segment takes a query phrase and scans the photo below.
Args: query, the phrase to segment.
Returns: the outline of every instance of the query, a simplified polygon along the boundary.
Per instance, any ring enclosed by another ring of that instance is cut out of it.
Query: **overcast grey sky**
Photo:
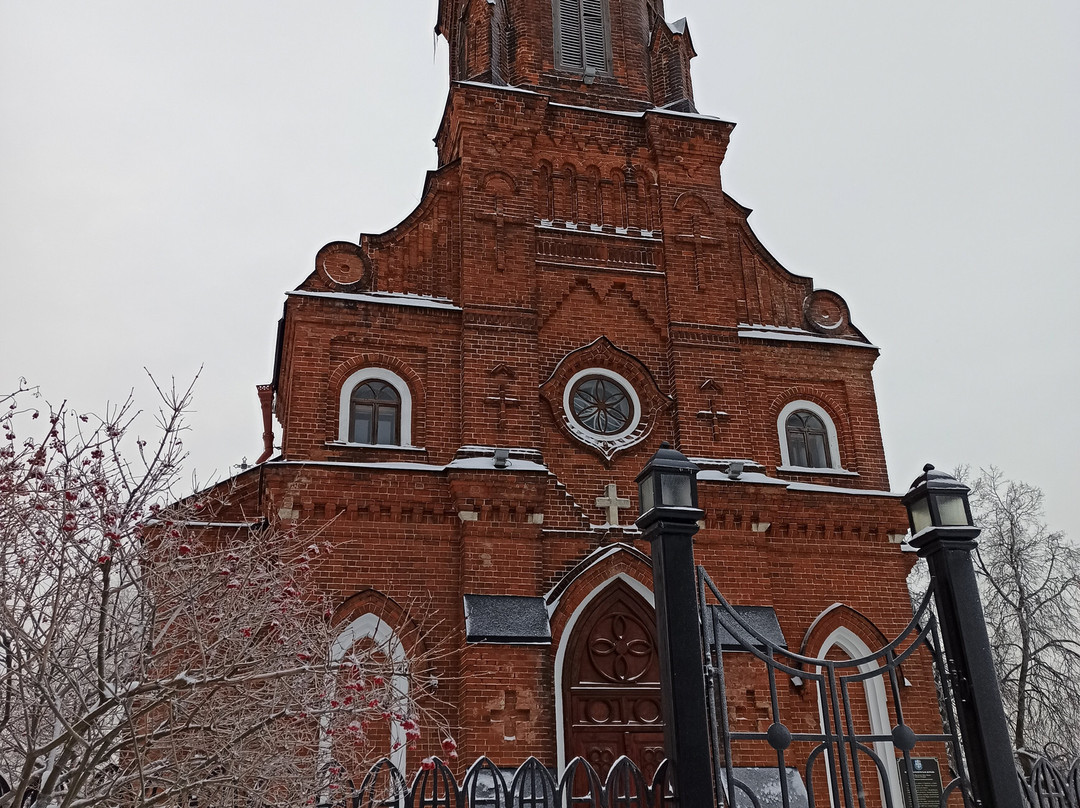
[[[50,397],[97,409],[133,389],[144,407],[154,402],[141,368],[185,380],[203,365],[190,437],[191,467],[205,480],[259,454],[261,426],[254,386],[270,379],[275,330],[284,294],[309,272],[320,245],[395,225],[418,202],[424,171],[436,165],[432,142],[447,90],[445,42],[433,47],[434,0],[376,3],[371,0],[187,0],[181,4],[140,0],[0,0],[0,390],[26,375]],[[699,109],[738,122],[725,165],[725,189],[755,212],[749,220],[764,243],[788,268],[847,298],[854,322],[883,350],[874,375],[893,486],[904,489],[924,463],[990,465],[1045,488],[1049,522],[1080,539],[1080,415],[1071,409],[1080,392],[1080,272],[1080,5],[1073,0],[910,0],[895,3],[792,0],[667,0],[668,19],[688,16],[697,51],[693,75]]]

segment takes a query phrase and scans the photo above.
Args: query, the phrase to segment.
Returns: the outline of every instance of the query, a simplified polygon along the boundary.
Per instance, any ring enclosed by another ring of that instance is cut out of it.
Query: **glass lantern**
[[[974,522],[971,514],[968,496],[971,491],[968,487],[948,474],[937,470],[931,464],[927,464],[922,475],[915,480],[902,500],[908,511],[910,525],[913,536],[933,527],[974,527]]]
[[[655,508],[698,508],[697,484],[696,477],[699,469],[680,452],[671,448],[665,441],[636,478],[639,490],[639,502],[640,514],[644,515]]]

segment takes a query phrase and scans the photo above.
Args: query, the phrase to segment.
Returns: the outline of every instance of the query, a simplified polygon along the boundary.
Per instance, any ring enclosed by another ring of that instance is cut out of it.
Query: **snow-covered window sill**
[[[794,466],[778,466],[776,472],[803,474],[808,474],[847,477],[858,477],[859,473],[840,468],[818,468]]]
[[[425,452],[427,448],[410,445],[382,444],[373,444],[337,441],[326,441],[324,445],[336,448],[350,448],[383,450],[390,451]]]

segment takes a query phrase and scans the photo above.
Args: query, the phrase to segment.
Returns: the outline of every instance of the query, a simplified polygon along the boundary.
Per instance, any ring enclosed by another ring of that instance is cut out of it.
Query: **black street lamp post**
[[[902,500],[908,511],[912,535],[910,543],[927,561],[935,595],[949,669],[953,675],[957,712],[973,795],[982,808],[1003,808],[1023,805],[1013,755],[1012,746],[996,675],[971,554],[981,531],[973,523],[968,499],[969,489],[959,481],[927,464]]]
[[[666,753],[673,769],[679,808],[710,808],[714,805],[705,694],[704,670],[698,614],[696,572],[693,555],[693,537],[704,514],[698,507],[696,474],[699,469],[683,455],[664,442],[638,476],[640,515],[636,523],[651,546],[659,648]]]

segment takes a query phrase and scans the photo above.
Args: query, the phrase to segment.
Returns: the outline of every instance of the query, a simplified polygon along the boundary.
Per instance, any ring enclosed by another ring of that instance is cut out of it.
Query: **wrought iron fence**
[[[418,771],[411,783],[389,760],[383,759],[372,768],[351,796],[347,808],[557,808],[675,808],[676,804],[670,768],[667,761],[661,763],[651,781],[647,781],[637,766],[624,755],[612,765],[606,780],[602,780],[590,764],[581,757],[573,759],[558,778],[536,758],[530,758],[514,771],[498,767],[488,758],[482,757],[470,766],[460,783],[446,764],[437,758],[432,759]]]
[[[1027,777],[1021,773],[1020,777],[1027,808],[1080,808],[1080,759],[1072,761],[1071,765],[1067,762],[1041,757],[1032,761]]]
[[[639,768],[625,755],[613,763],[606,779],[601,779],[594,768],[583,758],[574,758],[558,778],[536,758],[530,758],[516,769],[499,768],[488,757],[481,757],[470,766],[459,784],[450,768],[438,758],[429,759],[417,772],[411,782],[385,757],[371,768],[358,787],[334,798],[318,800],[320,808],[677,808],[669,761],[661,762],[651,780],[646,779]],[[0,796],[9,790],[7,782],[0,776]],[[33,805],[33,795],[23,800],[23,806]],[[198,805],[192,801],[180,801],[183,806]]]
[[[916,795],[926,805],[926,782],[921,779],[928,767],[937,770],[934,804],[972,806],[954,709],[951,675],[942,648],[928,590],[909,625],[892,641],[864,656],[841,660],[811,657],[790,651],[755,629],[729,604],[702,567],[698,567],[698,585],[706,663],[707,695],[712,736],[715,789],[720,805],[738,807],[812,808],[823,803],[840,808],[864,808],[869,805],[902,808]],[[917,653],[928,653],[941,689],[944,733],[917,733],[905,720],[903,664]],[[732,650],[763,672],[769,691],[759,719],[768,728],[736,729],[729,711],[738,707],[738,698],[729,705],[728,694]],[[777,681],[811,689],[818,710],[819,726],[811,730],[786,703]],[[764,788],[749,781],[751,775],[770,777]],[[857,699],[863,696],[867,715],[860,717]],[[871,695],[878,705],[878,715],[872,715]]]

